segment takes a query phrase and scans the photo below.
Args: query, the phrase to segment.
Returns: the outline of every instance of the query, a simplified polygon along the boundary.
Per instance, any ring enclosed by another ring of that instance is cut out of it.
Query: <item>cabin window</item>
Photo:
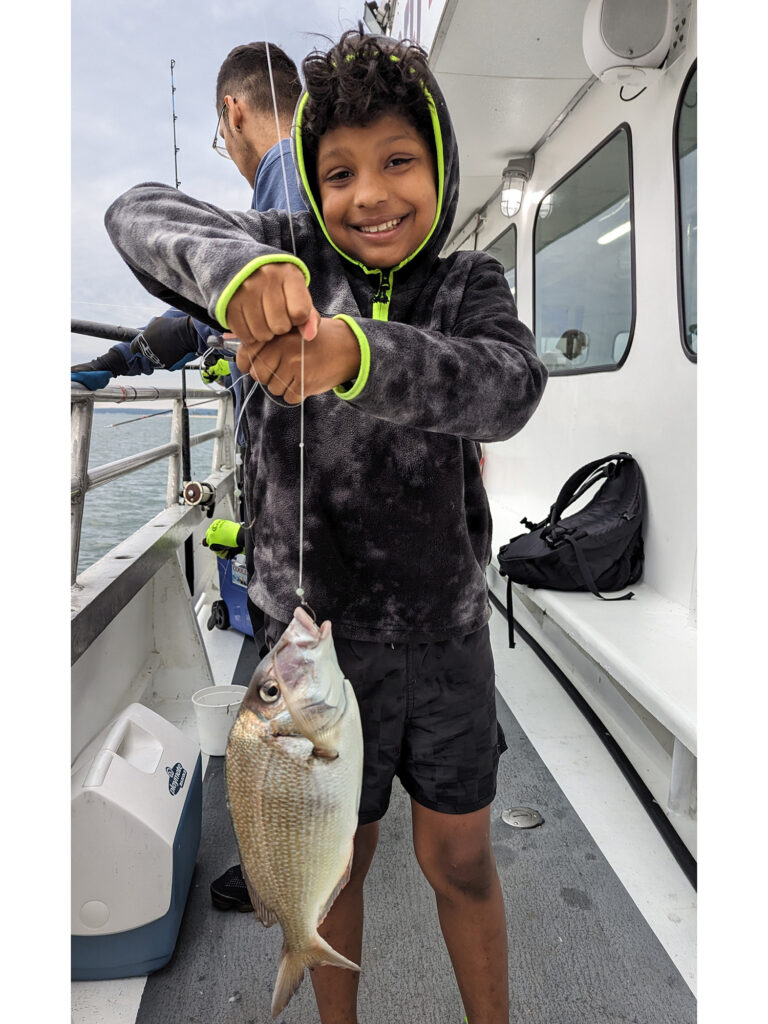
[[[697,76],[695,68],[683,91],[678,110],[675,137],[677,164],[678,240],[681,323],[684,349],[694,359],[697,355]]]
[[[517,244],[517,227],[513,225],[494,240],[485,251],[498,260],[502,265],[513,297],[516,302],[516,266]]]
[[[634,323],[633,226],[629,127],[622,126],[542,198],[537,211],[534,232],[534,319],[538,353],[553,376],[618,369],[627,356],[631,342]]]

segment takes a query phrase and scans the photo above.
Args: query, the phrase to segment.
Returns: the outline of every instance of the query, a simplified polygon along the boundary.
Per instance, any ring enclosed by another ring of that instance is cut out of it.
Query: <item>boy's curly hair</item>
[[[328,131],[341,126],[366,126],[384,115],[394,113],[403,117],[417,130],[434,154],[435,150],[434,132],[423,84],[429,75],[426,52],[419,46],[406,40],[401,41],[365,35],[361,28],[346,31],[328,52],[314,50],[301,62],[308,96],[302,120],[302,145],[306,165],[314,184],[318,139]]]

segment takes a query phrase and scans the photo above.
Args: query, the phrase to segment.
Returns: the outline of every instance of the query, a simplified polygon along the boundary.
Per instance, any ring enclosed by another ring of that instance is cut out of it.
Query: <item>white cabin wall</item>
[[[662,77],[633,102],[620,101],[618,88],[596,83],[535,156],[535,169],[518,216],[517,299],[521,320],[533,327],[533,230],[536,206],[541,197],[623,122],[630,124],[633,168],[636,295],[635,331],[629,354],[621,370],[550,378],[541,405],[521,434],[509,441],[487,446],[485,478],[489,493],[508,502],[534,520],[544,516],[565,479],[582,463],[623,449],[635,455],[643,471],[649,496],[644,581],[664,596],[687,607],[691,604],[696,552],[696,365],[686,357],[681,343],[678,310],[673,128],[676,108],[687,72],[695,59],[695,16],[685,53]],[[512,221],[502,216],[495,198],[476,243],[479,250],[489,245]],[[495,547],[509,538],[495,536]],[[513,138],[504,143],[514,150]]]

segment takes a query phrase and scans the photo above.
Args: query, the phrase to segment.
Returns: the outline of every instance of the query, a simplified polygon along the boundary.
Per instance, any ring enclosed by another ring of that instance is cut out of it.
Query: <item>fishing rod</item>
[[[109,427],[118,427],[133,422],[156,416],[172,413],[174,409],[165,409],[134,417],[113,423],[108,424]],[[219,400],[217,397],[190,404],[188,408],[193,408]],[[189,367],[193,369],[197,367]]]
[[[191,479],[191,469],[189,415],[186,393],[186,368],[182,367],[181,433],[182,479],[184,488]],[[174,162],[175,187],[179,188],[177,155],[179,151],[176,135],[175,89],[173,70],[175,66],[175,59],[170,59],[170,66]],[[194,595],[194,553],[193,540],[191,535],[184,541],[185,563],[185,573],[191,595]]]
[[[141,328],[125,327],[72,318],[71,323],[71,333],[100,338],[105,340],[131,342],[140,332]]]
[[[175,64],[175,60],[171,58],[170,65],[171,89],[172,111],[173,144],[174,150],[174,167],[175,185],[178,190],[180,183],[178,176],[177,155],[179,151],[177,144],[176,133],[176,124],[177,116],[175,113],[175,90],[173,71]]]

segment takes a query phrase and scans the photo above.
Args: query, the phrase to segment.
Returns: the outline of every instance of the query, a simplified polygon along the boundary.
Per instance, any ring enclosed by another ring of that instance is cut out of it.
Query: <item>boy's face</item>
[[[322,213],[329,236],[341,250],[371,268],[387,268],[395,266],[416,250],[427,235],[434,221],[437,205],[434,159],[427,143],[404,117],[388,113],[367,126],[343,126],[328,131],[318,141],[317,170]]]

